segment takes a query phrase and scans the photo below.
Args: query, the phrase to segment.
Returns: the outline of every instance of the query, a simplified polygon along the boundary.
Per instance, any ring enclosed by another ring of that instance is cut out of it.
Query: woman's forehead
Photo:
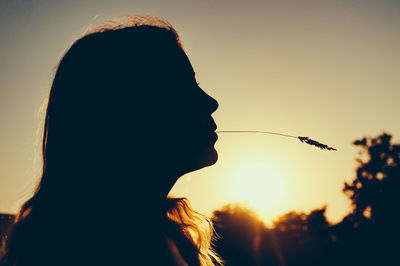
[[[170,61],[170,62],[172,69],[170,70],[176,71],[180,74],[182,74],[189,75],[193,77],[195,76],[195,72],[190,61],[188,57],[184,51],[181,47],[178,47],[177,51],[175,51]]]

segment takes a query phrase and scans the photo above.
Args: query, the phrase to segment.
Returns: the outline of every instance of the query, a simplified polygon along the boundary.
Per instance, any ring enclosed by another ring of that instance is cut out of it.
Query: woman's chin
[[[208,165],[206,166],[210,166],[215,164],[218,160],[218,153],[214,147],[213,147],[211,151],[209,153],[207,157]]]
[[[218,160],[218,153],[213,146],[210,149],[206,151],[202,154],[197,162],[196,168],[195,170],[214,165]]]

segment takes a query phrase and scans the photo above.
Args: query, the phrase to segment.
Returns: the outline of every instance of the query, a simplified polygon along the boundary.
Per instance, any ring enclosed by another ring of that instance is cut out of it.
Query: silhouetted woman
[[[178,178],[188,172],[212,165],[217,161],[215,125],[211,115],[218,107],[218,102],[205,93],[196,83],[195,74],[175,31],[168,23],[151,17],[133,16],[93,30],[75,42],[60,61],[50,92],[45,120],[43,143],[43,169],[40,183],[35,193],[23,206],[8,245],[8,251],[3,260],[4,265],[210,265],[220,262],[211,249],[212,229],[208,220],[191,210],[186,200],[167,198],[169,192]]]

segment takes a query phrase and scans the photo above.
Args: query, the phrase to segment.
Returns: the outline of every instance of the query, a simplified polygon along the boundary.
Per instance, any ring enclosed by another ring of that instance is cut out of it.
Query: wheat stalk
[[[255,133],[268,134],[277,135],[281,136],[294,138],[298,139],[303,143],[309,144],[309,145],[317,147],[323,150],[332,150],[336,151],[337,149],[330,147],[315,140],[308,138],[309,137],[296,136],[284,134],[274,132],[264,131],[258,131],[238,130],[222,130],[220,131],[216,131],[216,133]]]

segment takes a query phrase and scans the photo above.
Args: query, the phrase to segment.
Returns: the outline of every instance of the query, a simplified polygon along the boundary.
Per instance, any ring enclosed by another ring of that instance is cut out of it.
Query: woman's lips
[[[216,132],[212,132],[212,138],[216,141],[218,138],[218,134],[217,136]]]

